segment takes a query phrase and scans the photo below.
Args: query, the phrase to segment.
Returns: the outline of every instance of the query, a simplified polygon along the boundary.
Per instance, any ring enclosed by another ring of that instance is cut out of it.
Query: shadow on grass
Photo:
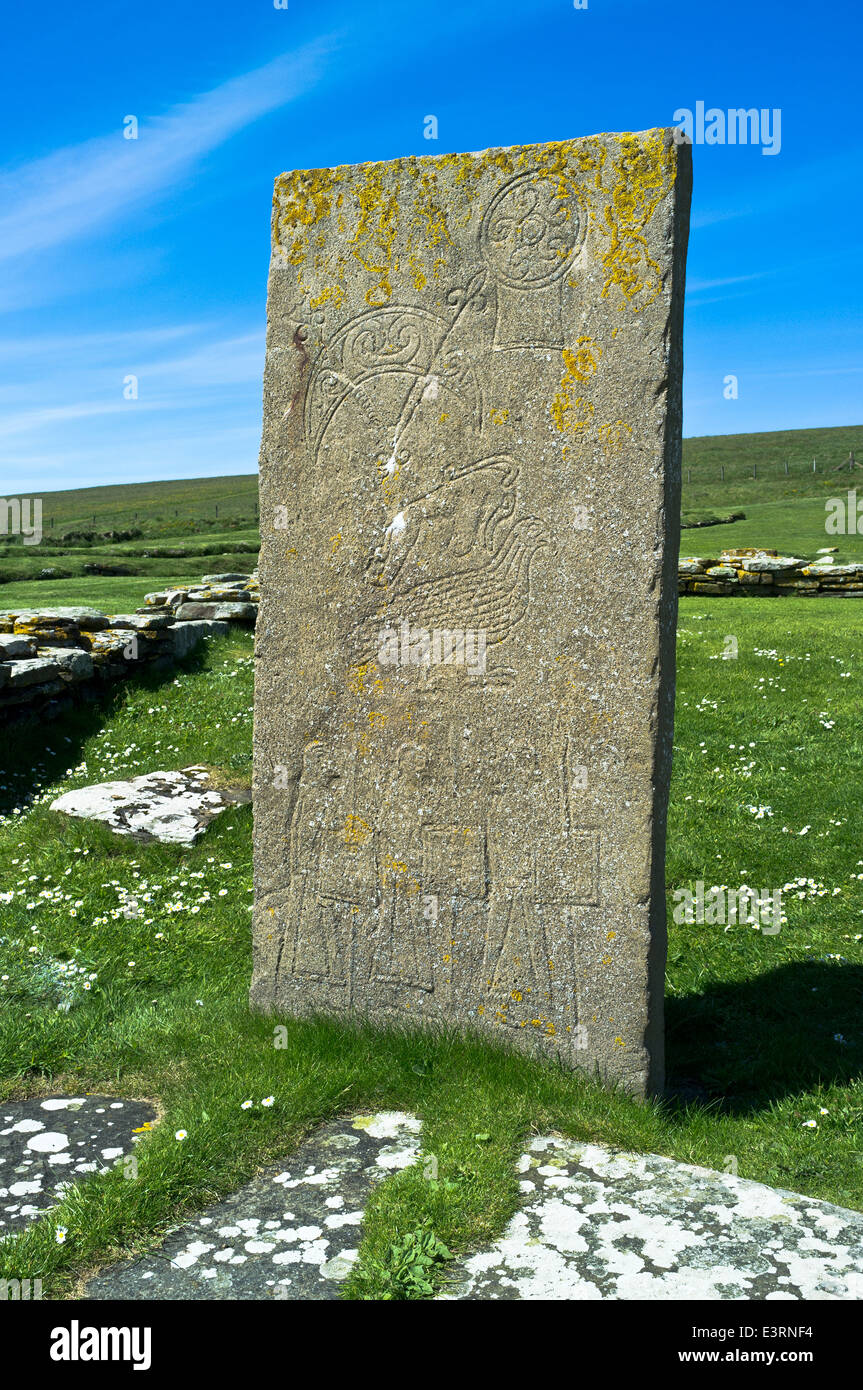
[[[0,815],[6,815],[46,787],[54,785],[60,776],[79,762],[84,745],[123,706],[128,689],[158,691],[173,682],[179,674],[192,674],[202,669],[206,662],[207,644],[202,642],[193,652],[163,669],[150,667],[132,668],[129,676],[104,683],[98,682],[76,692],[74,706],[48,721],[37,712],[2,729],[5,745],[3,756],[3,780],[0,786]]]
[[[700,993],[666,1000],[667,1067],[669,1092],[701,1091],[700,1100],[713,1102],[724,1113],[740,1115],[756,1111],[783,1097],[817,1087],[848,1083],[863,1074],[863,966],[847,962],[820,958],[787,964],[744,982],[713,985]]]

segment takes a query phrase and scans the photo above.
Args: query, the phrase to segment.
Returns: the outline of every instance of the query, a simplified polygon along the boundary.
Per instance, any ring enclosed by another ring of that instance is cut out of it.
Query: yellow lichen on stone
[[[623,296],[618,306],[621,310],[629,305],[636,313],[654,301],[663,286],[659,267],[649,254],[644,231],[655,210],[674,180],[676,171],[673,150],[662,131],[652,131],[641,137],[628,134],[618,137],[620,154],[613,167],[617,176],[601,221],[601,229],[610,240],[610,246],[601,259],[607,275],[601,293],[605,299],[615,286]],[[634,301],[643,292],[646,296],[641,304]]]
[[[274,251],[278,251],[293,264],[300,264],[308,251],[311,227],[324,218],[329,217],[332,207],[333,191],[340,180],[336,171],[329,168],[309,171],[297,171],[282,175],[276,180],[274,189],[272,234]]]
[[[335,309],[340,307],[346,297],[344,289],[339,285],[332,285],[326,287],[318,294],[310,299],[310,307],[314,309],[322,307],[330,302]]]
[[[391,855],[387,853],[383,855],[380,866],[380,878],[383,886],[386,886],[390,878],[394,879],[407,873],[407,862],[397,860]]]
[[[424,288],[427,282],[427,277],[422,269],[420,261],[415,252],[410,252],[408,256],[408,263],[411,275],[412,282],[416,291],[419,292]]]
[[[431,162],[437,170],[452,170],[452,189],[461,195],[463,205],[461,214],[452,218],[455,225],[467,226],[471,219],[480,181],[484,173],[497,167],[505,176],[515,172],[515,165],[509,151],[502,149],[491,149],[478,153],[454,153],[433,157]]]
[[[633,432],[631,427],[621,420],[600,425],[598,432],[599,438],[607,455],[618,452],[632,436]]]
[[[353,256],[368,273],[376,277],[376,283],[366,292],[365,300],[372,307],[383,307],[393,295],[391,275],[398,265],[393,259],[393,246],[396,234],[399,209],[397,190],[392,187],[384,188],[385,165],[372,165],[367,168],[362,184],[350,190],[359,210],[357,229],[349,242]]]
[[[586,382],[596,369],[596,360],[591,350],[592,339],[579,339],[579,349],[575,352],[563,348],[562,355],[566,370],[549,408],[551,416],[558,431],[562,433],[566,432],[581,433],[586,427],[594,413],[594,406],[582,396],[573,397],[572,389],[576,384]]]
[[[554,184],[554,197],[559,200],[565,213],[565,220],[571,220],[581,208],[583,217],[587,215],[586,207],[588,183],[584,176],[592,173],[594,187],[598,189],[601,184],[602,170],[606,155],[605,149],[597,140],[557,142],[537,150],[528,147],[519,154],[519,164],[531,168],[537,178]],[[564,258],[568,257],[569,249],[563,246],[559,254]]]
[[[601,356],[601,350],[594,340],[588,337],[582,337],[578,339],[575,351],[565,348],[561,351],[569,381],[587,382],[598,369],[598,363],[597,358]]]
[[[361,818],[350,813],[346,819],[342,834],[345,845],[362,846],[368,842],[372,835],[372,828]]]
[[[399,491],[397,484],[401,470],[399,465],[380,457],[376,458],[376,467],[384,498],[387,504],[391,505],[398,495]],[[385,583],[380,586],[385,588]]]
[[[418,160],[409,162],[408,169],[411,177],[416,181],[417,187],[413,205],[414,213],[409,240],[409,251],[414,251],[414,235],[418,236],[421,245],[434,249],[444,245],[452,245],[445,207],[438,197],[437,171],[433,164]]]
[[[601,350],[592,338],[582,337],[577,340],[575,349],[563,348],[562,355],[565,371],[549,409],[557,430],[562,433],[569,431],[578,434],[584,430],[594,414],[594,406],[582,396],[572,396],[572,388],[589,380],[598,371],[598,359],[601,355]]]
[[[370,687],[370,673],[373,667],[373,663],[367,662],[362,664],[351,666],[348,671],[347,680],[348,689],[354,694],[364,694]]]

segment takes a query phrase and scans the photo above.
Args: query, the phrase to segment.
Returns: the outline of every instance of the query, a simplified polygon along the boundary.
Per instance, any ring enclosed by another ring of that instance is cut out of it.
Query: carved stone
[[[261,475],[261,605],[258,618],[255,759],[255,1008],[291,1014],[333,1012],[430,1025],[454,1022],[553,1055],[643,1093],[661,1088],[665,816],[671,753],[678,541],[682,308],[690,181],[689,149],[660,131],[286,174],[275,185]]]

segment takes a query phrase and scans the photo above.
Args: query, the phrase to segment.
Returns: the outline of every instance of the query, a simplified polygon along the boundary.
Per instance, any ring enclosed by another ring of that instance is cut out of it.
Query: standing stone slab
[[[422,1024],[457,1023],[545,1052],[643,1093],[661,1087],[665,816],[671,753],[678,541],[682,308],[691,154],[663,129],[556,143],[285,174],[275,184],[261,479],[261,606],[257,627],[255,1008],[293,1014],[332,1012]]]

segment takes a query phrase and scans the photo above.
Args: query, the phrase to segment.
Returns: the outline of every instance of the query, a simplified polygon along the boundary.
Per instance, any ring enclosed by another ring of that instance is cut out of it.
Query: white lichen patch
[[[418,1160],[421,1125],[416,1117],[398,1111],[336,1120],[313,1134],[285,1164],[259,1176],[221,1203],[169,1234],[153,1257],[122,1264],[95,1277],[88,1286],[88,1297],[100,1299],[127,1298],[335,1299],[357,1258],[365,1204],[373,1188],[394,1172]],[[285,1211],[287,1190],[293,1210]]]
[[[353,1128],[364,1130],[372,1139],[394,1139],[406,1135],[419,1135],[422,1123],[414,1116],[401,1112],[382,1112],[372,1116],[355,1116],[352,1120]]]
[[[524,1204],[496,1245],[463,1261],[463,1282],[447,1291],[447,1299],[618,1300],[863,1299],[863,1215],[755,1182],[654,1155],[624,1153],[554,1137],[535,1138],[518,1162]]]
[[[0,1235],[19,1229],[57,1204],[73,1183],[60,1180],[63,1170],[74,1180],[90,1173],[105,1173],[129,1152],[155,1118],[155,1110],[143,1101],[116,1101],[109,1097],[57,1096],[5,1103],[0,1120]],[[31,1197],[33,1201],[21,1203],[20,1197]],[[45,1122],[50,1115],[52,1128]]]

